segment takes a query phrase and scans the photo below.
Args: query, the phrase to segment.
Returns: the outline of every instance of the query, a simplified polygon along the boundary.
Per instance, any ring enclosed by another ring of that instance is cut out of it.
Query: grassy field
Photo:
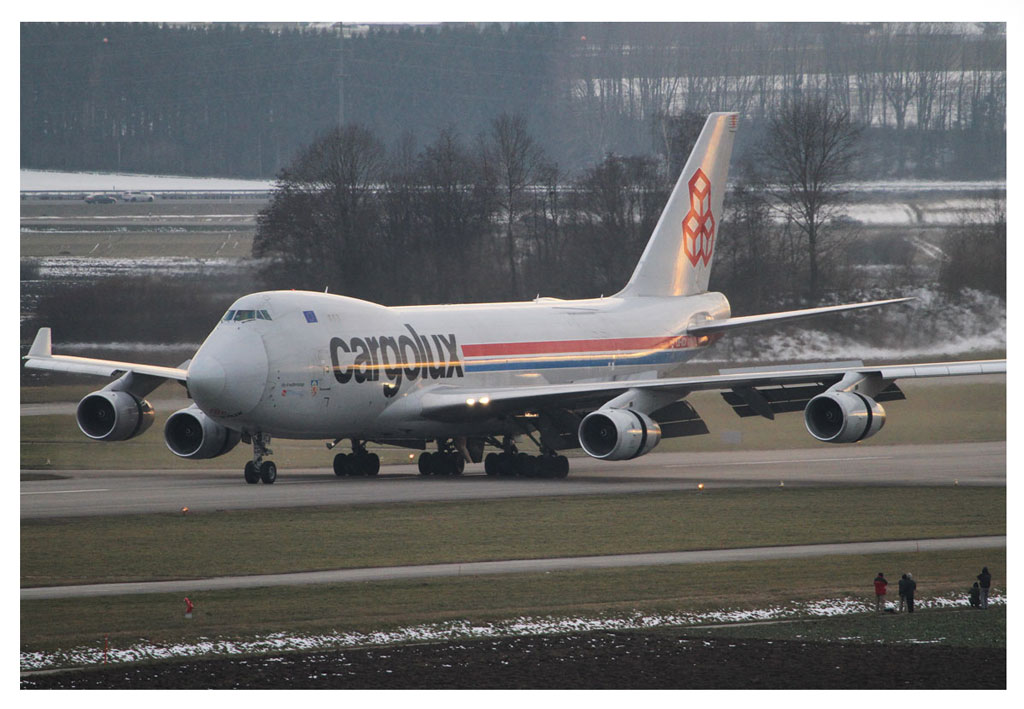
[[[34,651],[83,646],[101,647],[106,633],[113,648],[144,640],[156,643],[223,637],[243,638],[277,632],[300,633],[364,632],[453,620],[481,623],[525,616],[599,616],[639,612],[662,613],[701,612],[723,609],[757,609],[803,601],[846,598],[866,601],[872,597],[871,578],[881,569],[894,579],[906,569],[918,579],[918,597],[964,592],[983,563],[997,571],[1005,568],[1005,550],[968,551],[824,557],[812,559],[563,572],[273,588],[187,594],[196,605],[193,619],[183,619],[182,593],[21,602],[21,651]],[[1005,590],[1003,579],[996,578],[994,587]],[[927,614],[914,614],[914,623]]]
[[[740,624],[721,626],[685,632],[690,636],[767,639],[772,640],[800,640],[810,642],[852,642],[868,644],[888,644],[905,642],[926,643],[941,643],[963,648],[1006,647],[1006,631],[1007,615],[1005,606],[992,606],[983,614],[967,608],[926,610],[913,615],[905,614],[895,615],[861,614],[788,623]]]
[[[234,510],[189,516],[167,514],[28,520],[21,521],[21,585],[33,586],[201,577],[414,564],[877,540],[1005,534],[1006,488],[870,488],[724,489],[712,493],[670,492],[625,495],[418,503],[291,509]],[[63,549],[75,549],[74,554],[55,553]]]
[[[187,258],[247,258],[251,256],[253,231],[221,230],[141,231],[129,226],[117,231],[56,233],[34,232],[21,234],[21,257],[26,258],[42,258],[60,256],[127,259],[134,258],[176,257]]]
[[[163,422],[174,410],[161,406],[159,396],[181,397],[181,389],[163,387],[153,400],[158,419],[149,431],[136,439],[112,444],[89,441],[81,434],[71,415],[21,417],[21,465],[23,469],[51,470],[70,469],[192,469],[199,467],[241,470],[252,451],[242,445],[223,457],[198,462],[179,459],[167,450],[162,437]],[[901,381],[908,400],[885,404],[889,416],[882,432],[858,445],[868,446],[893,444],[1004,440],[1006,435],[1006,381],[972,381],[969,377],[955,380]],[[784,415],[771,422],[758,417],[738,418],[716,392],[698,392],[688,397],[712,431],[709,435],[664,440],[657,451],[710,451],[738,449],[778,449],[822,446],[808,435],[799,413]],[[324,450],[323,441],[273,441],[278,469],[318,467],[329,469],[333,455]],[[22,403],[59,400],[76,401],[95,387],[85,386],[22,388]],[[384,447],[374,448],[385,464],[409,463],[409,451]],[[529,450],[528,440],[522,448]]]

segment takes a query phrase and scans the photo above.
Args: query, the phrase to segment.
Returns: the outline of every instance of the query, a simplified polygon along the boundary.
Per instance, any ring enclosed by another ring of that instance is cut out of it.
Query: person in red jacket
[[[885,596],[887,592],[887,581],[881,571],[874,579],[875,603],[875,610],[880,612],[885,610]]]

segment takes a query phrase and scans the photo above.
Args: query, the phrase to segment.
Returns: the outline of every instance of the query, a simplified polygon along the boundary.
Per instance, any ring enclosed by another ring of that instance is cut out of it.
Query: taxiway
[[[932,445],[821,447],[771,451],[732,451],[708,453],[663,452],[651,454],[635,461],[607,462],[584,457],[571,459],[571,473],[566,480],[488,478],[474,465],[463,476],[450,478],[420,477],[413,465],[385,466],[375,478],[336,478],[329,469],[281,469],[276,485],[245,485],[239,470],[145,471],[47,471],[46,479],[34,479],[39,471],[23,471],[21,490],[21,518],[177,512],[186,506],[195,513],[225,509],[318,506],[542,496],[611,494],[704,488],[833,485],[1006,485],[1006,445],[1005,441]]]

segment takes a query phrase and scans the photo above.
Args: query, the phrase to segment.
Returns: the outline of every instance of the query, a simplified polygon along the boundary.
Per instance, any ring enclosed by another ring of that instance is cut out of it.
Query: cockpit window
[[[235,310],[228,310],[224,317],[223,317],[222,321],[226,322],[232,320],[234,316],[235,312]]]
[[[258,310],[256,315],[257,319],[272,320],[267,310]]]
[[[250,320],[255,319],[256,315],[255,316],[256,310],[239,310],[235,312],[234,320],[239,321]]]

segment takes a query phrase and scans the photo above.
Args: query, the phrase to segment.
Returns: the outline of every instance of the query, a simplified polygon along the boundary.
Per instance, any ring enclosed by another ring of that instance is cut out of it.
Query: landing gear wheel
[[[434,453],[428,452],[423,452],[418,459],[418,468],[420,475],[427,476],[432,474]]]
[[[537,462],[534,457],[522,452],[516,455],[514,459],[513,466],[516,475],[523,477],[534,477],[536,474]]]
[[[245,466],[244,471],[244,477],[247,484],[257,484],[260,480],[260,474],[256,464],[252,461],[248,461]]]
[[[259,468],[259,476],[264,484],[273,484],[276,480],[277,474],[276,465],[271,461],[264,461]]]
[[[379,474],[380,466],[380,459],[378,455],[373,453],[370,453],[360,457],[360,466],[364,475],[369,476],[376,476]]]
[[[562,455],[560,455],[555,458],[556,464],[554,477],[560,479],[565,479],[568,475],[570,466],[567,457]]]
[[[484,463],[485,471],[488,476],[495,476],[499,474],[500,460],[499,454],[495,453],[489,453],[485,458]]]
[[[336,476],[342,477],[350,474],[349,466],[348,455],[344,453],[339,453],[334,458],[333,465],[333,469]]]

